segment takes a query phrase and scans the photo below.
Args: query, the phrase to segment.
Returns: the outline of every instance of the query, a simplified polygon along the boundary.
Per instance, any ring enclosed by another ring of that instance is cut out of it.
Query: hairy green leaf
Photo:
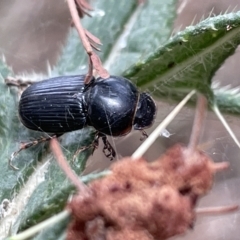
[[[220,106],[222,111],[235,114],[240,114],[240,91],[239,87],[233,88],[232,88],[229,86],[223,87],[215,86],[213,87],[214,97],[217,105]]]
[[[0,202],[5,198],[11,200],[31,174],[34,170],[33,166],[36,164],[38,152],[37,150],[33,148],[32,151],[27,152],[22,155],[21,161],[15,162],[17,167],[21,168],[23,170],[20,172],[16,172],[9,168],[8,164],[8,160],[12,152],[16,150],[17,143],[27,135],[29,131],[23,128],[19,122],[18,118],[17,109],[17,103],[18,101],[16,92],[5,85],[4,79],[8,76],[13,74],[10,68],[7,67],[4,61],[0,61],[0,123],[0,150],[1,154],[0,159],[1,168],[0,175]],[[35,154],[36,158],[33,157]]]
[[[232,94],[231,103],[227,103],[230,99],[225,95],[219,95],[215,98],[216,91],[214,94],[211,88],[211,81],[215,73],[227,58],[233,54],[240,42],[240,12],[217,16],[207,19],[194,26],[187,27],[184,31],[178,33],[173,37],[163,46],[157,49],[150,57],[145,60],[139,61],[136,64],[126,71],[124,75],[133,81],[143,89],[147,89],[156,96],[165,99],[173,99],[178,100],[182,99],[186,92],[192,89],[196,89],[207,96],[211,104],[217,100],[219,108],[231,112],[239,113],[239,107],[237,101],[232,101],[234,97]],[[230,106],[227,109],[226,105]]]
[[[59,212],[63,209],[70,194],[74,193],[75,189],[66,177],[65,175],[51,155],[47,156],[49,163],[46,173],[44,181],[36,188],[28,202],[27,207],[25,210],[19,217],[13,228],[13,232],[17,233],[17,230],[23,230]],[[76,157],[78,158],[73,160],[73,156],[79,148],[84,147],[80,144],[84,143],[87,146],[91,144],[92,137],[93,131],[90,135],[88,129],[84,129],[79,131],[73,132],[72,134],[68,134],[61,140],[61,145],[64,150],[64,154],[69,161],[71,167],[79,176],[84,169],[87,160],[89,156],[92,152],[91,148],[83,152]]]

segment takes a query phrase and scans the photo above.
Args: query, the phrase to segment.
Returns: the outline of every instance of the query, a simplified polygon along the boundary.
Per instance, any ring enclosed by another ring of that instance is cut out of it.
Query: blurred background
[[[65,1],[45,0],[38,1],[26,0],[0,0],[0,54],[5,56],[7,62],[17,74],[26,73],[47,73],[47,64],[54,65],[66,38],[71,21]],[[216,161],[228,161],[231,165],[229,170],[217,174],[214,186],[210,194],[201,200],[200,206],[218,206],[237,203],[240,204],[240,151],[214,114],[209,111],[206,121],[203,133],[200,147]],[[208,239],[216,240],[225,239],[233,240],[240,238],[240,230],[238,226],[240,223],[240,218],[239,211],[233,214],[209,216],[199,216],[193,231],[189,231],[188,235],[173,239],[193,239],[197,240]],[[209,14],[216,15],[226,12],[236,11],[240,9],[238,0],[203,0],[199,1],[191,0],[183,0],[178,2],[177,17],[174,26],[174,32],[180,30],[209,16]],[[191,131],[191,125],[193,120],[194,110],[186,107],[179,114],[175,120],[171,123],[167,129],[171,135],[167,137],[161,136],[148,151],[145,156],[151,162],[163,153],[165,149],[179,142],[187,144]],[[240,60],[240,54],[238,50],[234,56],[230,57],[217,73],[214,80],[220,82],[222,86],[230,84],[234,87],[240,85],[240,68],[238,67]],[[124,156],[131,155],[140,144],[140,133],[133,133],[123,138],[113,140],[119,156]],[[110,163],[99,150],[95,152],[89,163],[85,173],[95,170],[105,169]],[[158,116],[155,125],[149,132],[174,108],[175,104],[171,104],[158,102]],[[240,140],[240,129],[239,118],[232,116],[228,116],[227,121]]]

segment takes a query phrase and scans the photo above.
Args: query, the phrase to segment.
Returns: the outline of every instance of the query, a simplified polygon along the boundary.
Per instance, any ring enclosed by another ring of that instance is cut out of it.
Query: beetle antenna
[[[111,160],[112,160],[116,157],[116,153],[114,149],[108,140],[106,135],[102,135],[104,136],[100,136],[102,140],[104,145],[103,152],[105,155],[105,156]]]

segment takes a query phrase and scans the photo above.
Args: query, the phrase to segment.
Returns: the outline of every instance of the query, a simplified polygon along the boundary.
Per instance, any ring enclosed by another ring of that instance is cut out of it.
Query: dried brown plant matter
[[[74,197],[67,207],[72,213],[72,220],[69,226],[67,236],[68,240],[78,239],[82,240],[105,239],[109,240],[136,239],[166,239],[172,236],[183,233],[194,225],[195,215],[194,209],[198,199],[209,191],[212,185],[214,173],[220,169],[226,167],[226,163],[220,164],[214,164],[210,158],[200,151],[196,150],[189,153],[189,149],[180,145],[175,145],[156,161],[149,163],[142,158],[132,162],[131,158],[126,158],[114,164],[111,169],[112,174],[102,179],[97,180],[89,184],[90,194],[84,196],[80,193]]]

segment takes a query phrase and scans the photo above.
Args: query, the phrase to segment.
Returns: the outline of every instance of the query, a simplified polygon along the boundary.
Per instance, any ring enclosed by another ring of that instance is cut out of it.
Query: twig
[[[76,5],[75,0],[67,0],[69,9],[72,17],[73,22],[76,28],[81,40],[83,46],[88,55],[89,59],[89,69],[88,73],[85,78],[85,84],[88,84],[93,74],[93,70],[92,72],[93,67],[96,69],[98,74],[103,78],[107,78],[109,77],[109,73],[104,69],[101,62],[99,58],[93,50],[92,45],[95,49],[99,49],[94,45],[94,43],[99,44],[100,40],[95,37],[92,37],[92,34],[85,30],[82,25],[79,16]],[[82,5],[81,4],[84,4],[84,0],[80,2],[82,3],[77,5],[85,14],[84,9],[81,9]],[[95,42],[92,44],[90,43],[89,38],[90,38],[92,42]]]
[[[72,19],[80,37],[83,45],[88,55],[91,55],[93,50],[88,40],[83,27],[81,23],[80,19],[78,15],[77,8],[74,0],[67,0],[69,8],[72,18]]]

